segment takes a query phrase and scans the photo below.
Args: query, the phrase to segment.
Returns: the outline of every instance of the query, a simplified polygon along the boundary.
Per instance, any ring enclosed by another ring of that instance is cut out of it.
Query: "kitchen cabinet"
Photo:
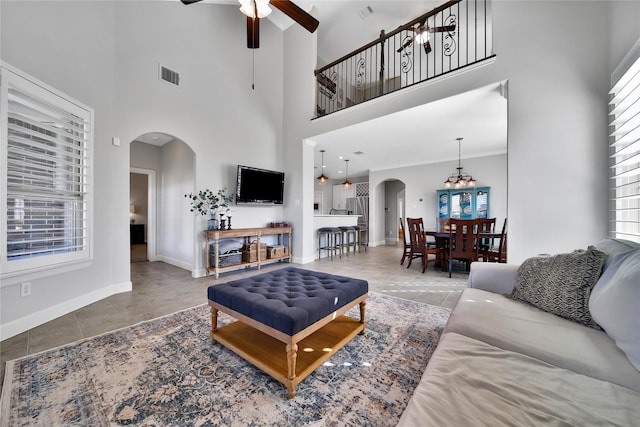
[[[345,189],[343,185],[333,185],[333,203],[332,205],[333,209],[347,209],[347,199],[355,197],[356,193],[355,185],[351,185],[348,189]]]

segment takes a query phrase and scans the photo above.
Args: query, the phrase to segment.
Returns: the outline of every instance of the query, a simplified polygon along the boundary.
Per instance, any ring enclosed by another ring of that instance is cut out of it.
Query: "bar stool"
[[[356,229],[357,241],[358,252],[362,251],[361,250],[361,246],[364,246],[365,250],[365,252],[367,251],[368,241],[368,228],[364,226],[361,226],[357,225],[353,227]]]
[[[321,257],[321,251],[323,250],[327,251],[329,257],[333,259],[334,254],[338,253],[341,259],[342,234],[342,230],[337,227],[323,227],[318,229],[318,252],[319,260]],[[322,244],[322,239],[323,235],[325,238],[326,244],[324,247]]]
[[[357,237],[358,235],[355,226],[340,226],[339,229],[343,232],[342,238],[342,242],[341,249],[346,250],[347,256],[349,253],[349,248],[353,246],[353,251],[355,255],[357,243]]]

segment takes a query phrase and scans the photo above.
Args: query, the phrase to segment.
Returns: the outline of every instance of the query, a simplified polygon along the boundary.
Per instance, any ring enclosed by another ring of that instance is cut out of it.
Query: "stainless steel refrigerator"
[[[360,196],[362,197],[347,198],[347,210],[349,214],[360,215],[358,219],[358,224],[359,226],[368,228],[369,224],[369,196]]]

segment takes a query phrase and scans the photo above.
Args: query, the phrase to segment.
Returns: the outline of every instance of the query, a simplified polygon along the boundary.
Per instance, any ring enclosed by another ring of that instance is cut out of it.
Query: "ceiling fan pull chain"
[[[255,49],[252,49],[252,90],[255,90]]]

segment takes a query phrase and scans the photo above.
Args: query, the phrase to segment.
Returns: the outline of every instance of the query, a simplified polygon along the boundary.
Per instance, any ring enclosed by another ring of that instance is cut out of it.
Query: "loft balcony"
[[[365,102],[463,69],[494,57],[493,48],[490,0],[451,0],[388,33],[382,30],[379,38],[331,63],[316,70],[316,118],[324,116]]]

